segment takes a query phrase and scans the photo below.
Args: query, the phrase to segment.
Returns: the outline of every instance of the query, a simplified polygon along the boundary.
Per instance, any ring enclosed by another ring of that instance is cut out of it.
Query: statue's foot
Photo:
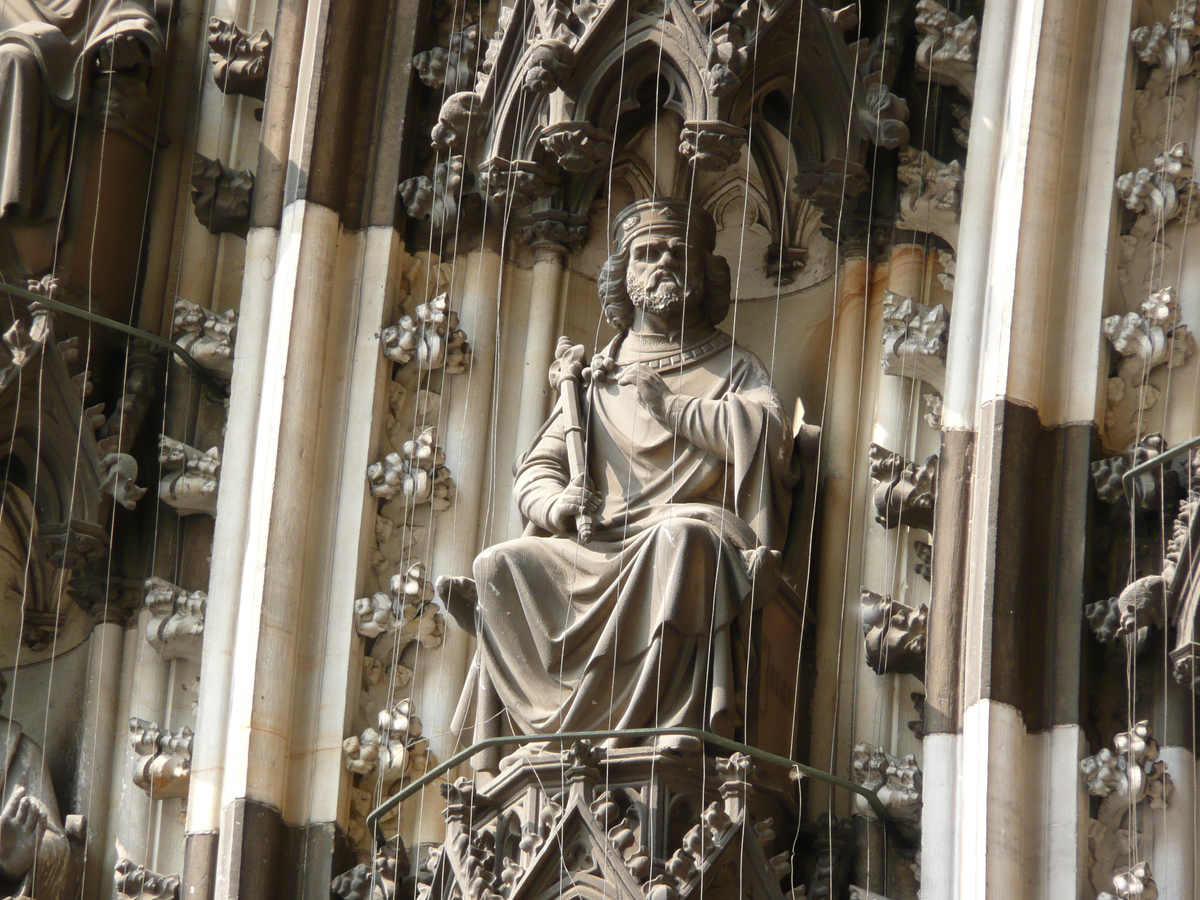
[[[435,596],[446,610],[450,613],[460,628],[472,635],[476,634],[476,612],[478,600],[478,593],[476,584],[472,578],[464,576],[442,576],[435,581]]]

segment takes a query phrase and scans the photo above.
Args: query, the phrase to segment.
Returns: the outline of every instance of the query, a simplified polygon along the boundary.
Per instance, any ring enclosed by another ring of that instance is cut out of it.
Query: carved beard
[[[693,278],[684,290],[683,276],[671,271],[655,270],[644,280],[630,280],[626,287],[630,299],[634,306],[651,315],[662,316],[678,313],[688,306],[695,306],[702,299],[703,285]]]

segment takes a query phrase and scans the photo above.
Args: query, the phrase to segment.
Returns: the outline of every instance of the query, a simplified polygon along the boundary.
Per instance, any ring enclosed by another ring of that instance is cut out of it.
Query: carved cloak
[[[763,364],[726,335],[706,325],[686,333],[682,348],[657,336],[631,334],[605,351],[623,365],[640,362],[658,370],[675,394],[668,411],[677,429],[667,430],[639,405],[635,387],[593,382],[587,393],[589,475],[604,500],[591,544],[580,544],[573,534],[548,536],[546,512],[569,478],[562,422],[557,408],[517,468],[514,496],[530,526],[523,537],[488,548],[476,560],[478,656],[455,722],[458,727],[475,699],[475,739],[496,734],[685,725],[730,735],[741,719],[739,698],[752,662],[740,615],[772,597],[790,504],[791,431]]]
[[[34,869],[17,882],[10,882],[0,870],[0,896],[28,896],[38,898],[65,897],[70,873],[70,846],[62,824],[54,791],[41,749],[31,739],[24,735],[20,723],[0,716],[0,760],[3,764],[0,774],[0,812],[4,809],[13,793],[20,787],[42,807],[45,814],[47,827],[40,840]]]
[[[92,64],[101,45],[119,34],[133,35],[144,44],[153,62],[161,50],[162,35],[149,5],[141,0],[6,0],[0,7],[0,217],[16,212],[23,216],[58,215],[55,201],[61,196],[65,149],[61,125],[66,121],[52,106],[77,113],[87,101],[87,90],[96,73]]]

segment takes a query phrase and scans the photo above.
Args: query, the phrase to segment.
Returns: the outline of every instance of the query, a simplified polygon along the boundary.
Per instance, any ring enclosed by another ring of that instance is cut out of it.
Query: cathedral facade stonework
[[[1195,0],[526,0],[10,0],[0,12],[0,811],[0,896],[38,900],[617,900],[1196,899],[1200,449],[1200,271],[1195,268],[1200,18]]]

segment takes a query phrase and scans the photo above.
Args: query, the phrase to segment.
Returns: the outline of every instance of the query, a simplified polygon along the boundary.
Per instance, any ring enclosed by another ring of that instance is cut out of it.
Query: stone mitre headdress
[[[715,255],[716,227],[711,215],[703,209],[686,201],[670,198],[650,198],[635,202],[618,213],[613,220],[613,242],[615,251],[606,262],[598,278],[598,287],[606,318],[619,331],[626,331],[632,322],[633,306],[626,290],[625,280],[630,244],[635,237],[650,233],[667,237],[678,237],[703,250],[705,263],[705,315],[714,326],[726,317],[731,297],[731,278],[728,264],[723,257]]]

